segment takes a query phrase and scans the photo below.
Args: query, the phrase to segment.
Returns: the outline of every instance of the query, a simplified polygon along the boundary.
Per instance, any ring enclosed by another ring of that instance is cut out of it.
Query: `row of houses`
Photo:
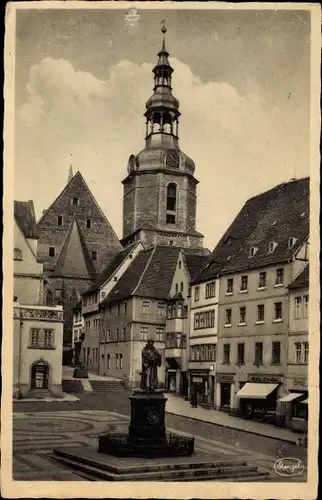
[[[211,254],[203,249],[197,250],[168,245],[152,245],[145,249],[140,241],[131,245],[112,258],[101,275],[83,295],[74,313],[74,341],[76,362],[82,361],[90,371],[122,379],[128,387],[139,385],[141,369],[141,351],[148,338],[152,338],[163,359],[159,377],[166,390],[188,398],[192,391],[197,391],[201,401],[217,408],[232,411],[277,411],[287,420],[306,415],[308,392],[307,372],[309,347],[308,338],[309,270],[309,179],[301,179],[282,184],[248,201]]]

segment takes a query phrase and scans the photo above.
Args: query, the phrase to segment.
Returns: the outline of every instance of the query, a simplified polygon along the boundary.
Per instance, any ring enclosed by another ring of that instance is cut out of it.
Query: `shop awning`
[[[302,404],[308,404],[308,399],[306,399],[300,402]]]
[[[247,383],[237,392],[236,396],[240,398],[251,399],[264,399],[275,390],[278,386],[278,384],[253,383]]]
[[[284,402],[282,403],[290,402],[304,395],[301,393],[290,393],[286,395],[279,399],[279,402]]]

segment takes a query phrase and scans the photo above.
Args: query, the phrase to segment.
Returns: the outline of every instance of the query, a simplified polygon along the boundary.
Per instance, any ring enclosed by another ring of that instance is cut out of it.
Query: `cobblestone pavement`
[[[13,443],[14,455],[13,468],[15,480],[76,480],[77,476],[64,468],[50,457],[53,448],[90,445],[96,447],[98,433],[118,430],[127,431],[129,417],[110,411],[93,409],[92,410],[32,412],[22,412],[14,414],[13,429]],[[274,472],[274,463],[277,458],[276,451],[269,455],[263,446],[262,452],[253,450],[248,447],[243,447],[239,441],[227,442],[220,436],[210,438],[209,434],[202,436],[204,429],[198,432],[199,423],[180,417],[175,428],[176,432],[182,432],[195,435],[195,444],[196,450],[208,454],[222,455],[222,459],[246,460],[250,465],[257,465],[261,470],[268,471],[274,481],[286,480]],[[305,472],[300,479],[296,477],[290,480],[294,481],[305,480]],[[175,430],[170,428],[168,423],[168,431]],[[305,456],[302,461],[305,463]]]

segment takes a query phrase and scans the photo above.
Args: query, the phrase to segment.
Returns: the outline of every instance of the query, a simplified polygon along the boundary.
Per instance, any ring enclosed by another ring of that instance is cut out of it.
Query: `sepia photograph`
[[[172,2],[75,2],[9,2],[6,15],[5,86],[4,321],[2,431],[3,478],[17,498],[26,495],[25,485],[30,485],[28,496],[85,496],[97,495],[166,497],[170,484],[184,489],[186,498],[266,498],[310,498],[316,487],[318,430],[319,290],[319,109],[320,7],[307,4],[239,4]]]

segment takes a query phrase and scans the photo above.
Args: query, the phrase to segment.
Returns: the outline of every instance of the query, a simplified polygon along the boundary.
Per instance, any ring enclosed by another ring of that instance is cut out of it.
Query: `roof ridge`
[[[139,287],[141,283],[143,278],[146,273],[157,247],[155,244],[154,247],[152,251],[147,263],[141,276],[137,284],[137,285],[132,292],[131,295],[134,295],[137,290]]]

